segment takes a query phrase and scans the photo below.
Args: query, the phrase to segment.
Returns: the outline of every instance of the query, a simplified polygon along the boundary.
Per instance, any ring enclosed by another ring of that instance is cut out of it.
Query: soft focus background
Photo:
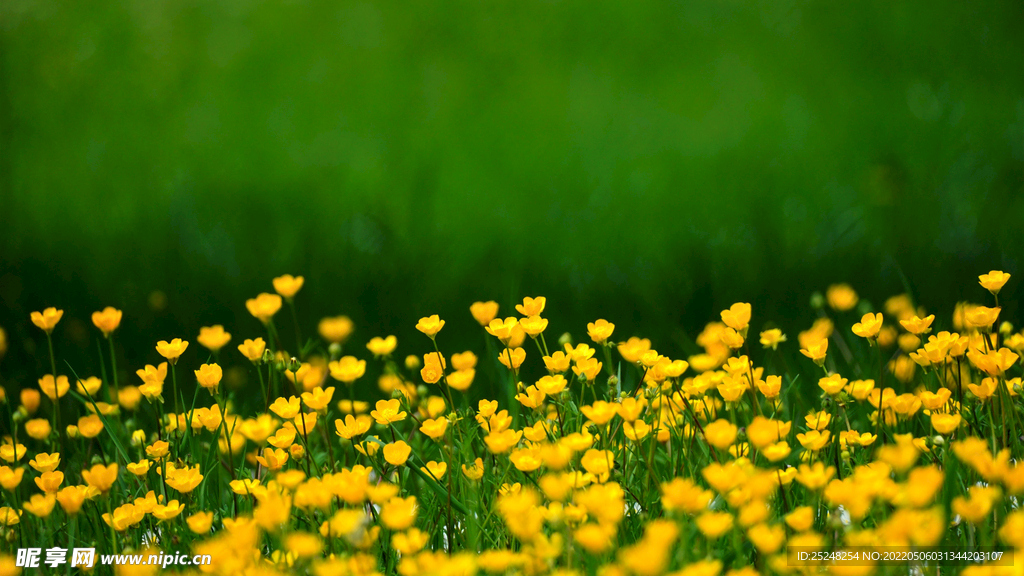
[[[163,1],[95,3],[5,0],[0,8],[0,316],[11,343],[3,374],[33,382],[49,361],[33,349],[45,341],[27,315],[50,304],[67,311],[57,339],[61,355],[86,365],[97,353],[88,313],[110,304],[126,311],[119,337],[129,369],[157,360],[152,342],[180,335],[194,341],[199,326],[221,322],[239,339],[262,334],[243,301],[271,287],[270,278],[288,272],[308,278],[297,304],[307,334],[322,315],[347,314],[356,321],[355,351],[374,335],[397,334],[400,354],[427,352],[427,341],[412,328],[419,316],[438,313],[448,320],[446,349],[483,348],[467,306],[475,300],[496,299],[506,314],[525,295],[547,295],[552,334],[584,335],[586,322],[602,316],[619,325],[615,336],[648,335],[660,351],[679,357],[700,328],[735,300],[753,302],[755,331],[771,321],[794,337],[813,317],[808,298],[834,281],[848,281],[871,303],[907,289],[946,325],[955,300],[987,301],[975,276],[996,267],[1016,275],[1004,297],[1008,319],[1016,319],[1024,218],[1024,11],[1020,2],[606,2],[487,3]]]

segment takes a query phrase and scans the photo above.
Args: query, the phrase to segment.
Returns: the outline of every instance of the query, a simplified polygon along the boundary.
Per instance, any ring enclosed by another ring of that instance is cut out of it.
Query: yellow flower
[[[862,316],[861,322],[853,324],[852,331],[854,334],[867,339],[876,339],[882,327],[883,317],[881,313],[874,314],[868,313]]]
[[[515,329],[519,322],[515,317],[508,317],[503,320],[495,318],[490,321],[485,327],[485,331],[499,340],[507,347],[514,336]]]
[[[980,524],[987,518],[994,504],[1000,499],[1001,493],[1000,488],[993,486],[986,486],[974,485],[968,490],[968,498],[960,496],[953,499],[951,508],[953,513],[959,515],[972,524]]]
[[[552,374],[565,372],[569,369],[571,358],[561,351],[556,351],[550,356],[544,356],[543,359],[546,369]]]
[[[410,496],[407,498],[402,498],[396,497],[389,500],[381,507],[379,515],[381,522],[389,529],[398,531],[410,528],[416,519],[418,506],[416,496]]]
[[[198,512],[186,518],[186,522],[190,530],[195,534],[200,535],[204,535],[209,533],[212,525],[213,517],[213,512],[207,512]]]
[[[544,403],[546,399],[546,395],[534,386],[530,386],[515,396],[516,400],[520,402],[524,407],[534,409],[540,408]]]
[[[321,320],[318,325],[318,331],[322,338],[329,342],[334,343],[341,344],[345,342],[354,330],[354,325],[350,317],[344,316],[326,317]]]
[[[759,391],[767,398],[775,398],[779,396],[781,389],[781,377],[776,375],[769,375],[763,380],[758,380],[755,382]]]
[[[335,419],[336,434],[341,437],[350,440],[354,437],[364,434],[368,432],[373,422],[371,417],[364,415],[360,415],[356,417],[348,413],[343,421],[339,419]]]
[[[100,492],[105,493],[109,491],[117,477],[119,468],[118,464],[114,463],[107,466],[100,464],[96,464],[89,470],[82,470],[82,476],[86,483]]]
[[[145,510],[130,503],[121,506],[115,509],[112,514],[106,513],[102,515],[104,522],[117,531],[122,532],[139,523],[145,517]]]
[[[410,556],[414,555],[426,546],[429,542],[430,538],[430,534],[415,528],[412,528],[405,532],[401,532],[393,535],[392,540],[392,546],[400,553],[405,556]]]
[[[594,358],[590,358],[581,362],[577,362],[572,368],[574,373],[581,379],[587,382],[593,382],[602,369],[603,364]]]
[[[967,387],[973,394],[981,400],[985,400],[993,396],[997,389],[997,381],[993,378],[984,378],[980,384],[976,384],[968,383]]]
[[[420,431],[429,437],[435,440],[443,437],[448,427],[448,420],[444,417],[440,417],[436,419],[427,419],[423,421],[420,427]]]
[[[786,337],[780,329],[770,329],[760,333],[760,342],[765,349],[770,348],[775,351],[779,344],[786,341]]]
[[[89,377],[83,380],[78,380],[76,384],[76,391],[80,394],[87,397],[95,397],[103,382],[97,377]]]
[[[515,306],[516,310],[523,316],[538,316],[543,312],[546,304],[546,298],[542,296],[534,298],[525,297],[522,304]]]
[[[50,422],[45,419],[39,418],[26,421],[25,425],[26,433],[35,440],[43,440],[49,436],[52,430]]]
[[[308,413],[300,413],[295,418],[293,424],[296,430],[302,432],[304,436],[308,436],[315,428],[318,418],[318,413],[314,412]]]
[[[505,367],[511,370],[517,370],[525,360],[526,354],[525,350],[521,348],[510,349],[506,348],[499,355],[498,359]]]
[[[459,391],[464,392],[469,389],[473,382],[475,377],[475,370],[471,369],[465,369],[461,370],[458,370],[448,375],[446,379],[449,387]]]
[[[846,388],[846,391],[857,400],[861,401],[865,400],[874,388],[875,384],[874,380],[856,380],[849,383]]]
[[[965,311],[964,316],[965,323],[969,328],[986,329],[990,328],[997,319],[1001,311],[1000,307],[992,308],[981,306],[977,306],[969,310]]]
[[[30,317],[33,324],[42,329],[49,335],[62,317],[64,312],[53,307],[49,307],[40,312],[31,312]]]
[[[993,270],[987,274],[979,275],[979,284],[994,295],[997,295],[1004,285],[1010,279],[1011,275],[1001,271]]]
[[[858,303],[859,298],[856,292],[847,284],[836,284],[829,287],[826,292],[826,299],[830,307],[837,311],[844,312],[853,308]]]
[[[35,483],[40,490],[47,494],[53,494],[57,492],[64,479],[64,474],[59,471],[48,471],[50,472],[45,472],[39,477],[34,479]]]
[[[246,307],[250,314],[259,320],[264,324],[268,324],[272,318],[280,309],[282,305],[282,297],[276,294],[262,293],[255,298],[246,300]]]
[[[55,452],[51,454],[43,453],[38,453],[34,459],[29,462],[30,466],[39,472],[43,473],[56,470],[60,462],[60,454]]]
[[[309,392],[304,392],[301,396],[303,403],[310,409],[319,412],[324,411],[329,403],[332,401],[335,390],[335,387],[328,387],[326,390],[318,386]]]
[[[590,449],[586,451],[581,459],[581,465],[590,473],[600,477],[606,477],[614,467],[614,457],[611,451],[603,450]]]
[[[53,375],[47,374],[38,380],[39,387],[46,396],[52,400],[65,396],[69,390],[70,385],[67,377],[62,375],[55,378]]]
[[[0,466],[0,487],[4,488],[5,490],[12,491],[21,483],[25,471],[24,468],[19,468],[13,469],[7,466]]]
[[[482,326],[487,326],[497,315],[499,308],[498,302],[492,301],[488,301],[486,302],[474,302],[470,307],[470,311],[475,320]]]
[[[163,341],[159,341],[156,346],[156,349],[160,355],[167,359],[172,364],[176,364],[177,361],[187,348],[189,343],[178,338],[174,338],[171,342]]]
[[[104,424],[99,416],[95,414],[94,414],[80,418],[77,423],[79,434],[86,438],[94,438],[100,434],[104,428]]]
[[[958,414],[945,414],[934,412],[930,416],[932,427],[940,434],[947,435],[953,432],[960,426],[961,420],[961,416]]]
[[[833,374],[827,377],[819,379],[819,387],[827,394],[833,396],[837,395],[843,390],[847,383],[847,379],[843,378],[838,374]]]
[[[209,391],[213,394],[217,394],[218,387],[223,375],[222,369],[217,363],[205,364],[201,365],[199,370],[194,371],[195,375],[200,386]]]
[[[76,515],[80,510],[84,502],[89,496],[89,489],[84,486],[67,486],[56,493],[56,499],[64,511],[69,515]]]
[[[166,481],[167,485],[182,493],[188,493],[194,490],[205,477],[200,473],[199,465],[192,467],[176,468],[172,470],[168,467]]]
[[[23,509],[40,518],[45,518],[50,515],[56,502],[56,498],[55,494],[34,494],[28,502],[23,502]]]
[[[97,328],[101,330],[105,338],[119,327],[122,317],[122,311],[109,306],[103,310],[92,313],[92,321]]]
[[[385,338],[373,337],[367,345],[367,349],[373,353],[375,357],[384,357],[388,356],[393,352],[397,345],[397,339],[394,335],[390,335]]]
[[[830,433],[829,431],[810,430],[810,431],[801,434],[797,434],[797,439],[805,449],[812,451],[817,451],[822,449],[829,443]]]
[[[29,415],[35,414],[40,403],[40,392],[30,388],[23,388],[20,394],[20,399],[22,406]]]
[[[301,408],[299,397],[292,396],[287,399],[279,396],[268,408],[284,420],[289,420],[295,417],[299,412]]]
[[[153,508],[152,515],[161,521],[170,520],[180,515],[184,508],[184,504],[180,504],[178,500],[172,500],[165,505],[158,505]]]
[[[726,512],[714,512],[708,511],[697,517],[696,523],[700,531],[709,539],[714,540],[720,537],[732,529],[733,525],[733,519],[732,515]]]
[[[445,321],[440,319],[437,314],[421,318],[416,325],[416,329],[433,339],[435,338],[437,333],[444,327]]]
[[[337,380],[350,385],[365,374],[366,364],[366,360],[360,360],[353,356],[344,356],[339,360],[330,362],[328,366],[331,376]]]
[[[923,335],[931,331],[931,325],[935,318],[935,315],[930,315],[922,319],[915,315],[910,318],[901,320],[900,321],[901,325],[909,332],[915,335]]]
[[[144,459],[137,463],[132,462],[126,465],[126,469],[131,473],[137,476],[143,476],[147,474],[151,467],[152,463],[149,459]]]
[[[792,451],[787,441],[781,441],[767,446],[762,449],[762,455],[771,462],[778,462],[788,457]]]
[[[8,439],[4,444],[0,445],[0,458],[8,462],[14,462],[19,460],[24,456],[27,449],[24,445],[19,443],[15,445],[11,444]]]
[[[398,399],[390,399],[376,401],[375,410],[371,411],[371,415],[378,424],[386,426],[391,423],[405,420],[407,416],[406,412],[401,410],[401,405]]]
[[[400,466],[406,463],[411,453],[411,448],[406,442],[399,440],[399,441],[387,444],[383,448],[384,457],[387,462],[395,466]]]
[[[652,430],[652,427],[642,420],[637,420],[633,422],[626,421],[623,425],[623,434],[629,439],[635,442],[641,441],[649,435]]]
[[[828,341],[826,338],[819,338],[818,340],[808,342],[805,348],[801,349],[800,353],[811,359],[819,366],[823,365],[827,353]]]
[[[533,338],[535,338],[543,332],[548,325],[548,320],[544,319],[539,316],[530,316],[530,317],[522,319],[519,324],[527,334]]]
[[[595,401],[591,406],[582,406],[580,409],[581,413],[594,423],[600,426],[608,422],[618,414],[619,404],[611,402],[601,401]]]
[[[795,509],[784,517],[786,524],[795,531],[800,532],[804,532],[810,529],[813,524],[814,518],[814,509],[808,506],[802,506]]]
[[[497,454],[505,453],[519,442],[523,435],[522,431],[516,431],[509,429],[492,432],[483,438],[490,452]]]
[[[289,458],[288,453],[280,449],[264,448],[262,456],[257,456],[256,459],[261,465],[269,470],[274,471],[281,469],[287,462]]]
[[[599,344],[605,343],[614,331],[615,325],[603,319],[599,319],[594,322],[587,324],[588,335],[594,343]]]
[[[210,327],[201,327],[197,340],[200,344],[209,350],[216,353],[227,344],[231,338],[231,334],[225,331],[222,325],[215,325]],[[262,351],[259,353],[262,355]]]
[[[289,300],[293,298],[296,293],[303,287],[304,281],[304,277],[300,276],[293,276],[289,274],[285,274],[272,280],[273,287],[277,293],[282,297]]]
[[[145,451],[147,455],[155,460],[163,459],[169,452],[169,444],[165,441],[156,441],[151,445],[146,447]]]
[[[707,442],[718,449],[725,450],[734,443],[739,429],[733,424],[727,420],[719,419],[704,426],[704,434]]]
[[[429,461],[421,470],[431,476],[435,479],[439,480],[444,476],[447,471],[447,464],[444,462]]]
[[[750,303],[735,303],[728,309],[722,311],[720,315],[723,322],[730,328],[741,334],[745,335],[751,318],[752,310]]]
[[[812,491],[818,491],[825,487],[835,474],[835,468],[831,467],[826,467],[821,462],[817,462],[812,466],[805,464],[801,464],[798,469],[799,471],[796,477],[796,480]]]
[[[734,350],[738,350],[744,346],[745,340],[744,336],[732,328],[727,328],[719,334],[721,343]]]
[[[303,559],[319,555],[323,548],[323,543],[320,538],[312,534],[301,532],[294,532],[285,537],[283,544],[285,549],[296,558]]]

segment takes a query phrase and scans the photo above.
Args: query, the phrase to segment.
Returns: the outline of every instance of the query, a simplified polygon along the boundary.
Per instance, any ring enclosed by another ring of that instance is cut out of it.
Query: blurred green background
[[[400,354],[426,352],[426,340],[412,329],[418,317],[436,312],[448,319],[446,348],[481,347],[481,337],[467,310],[473,300],[497,299],[507,314],[524,295],[546,295],[552,333],[584,334],[586,322],[602,316],[618,325],[616,336],[644,335],[673,357],[720,310],[738,299],[754,303],[754,329],[773,321],[792,335],[810,325],[809,295],[835,281],[847,281],[874,302],[908,288],[945,323],[956,299],[985,300],[975,276],[996,267],[1017,275],[1024,232],[1024,14],[1021,2],[540,2],[265,2],[166,0],[97,3],[6,0],[0,4],[0,322],[12,342],[3,372],[35,379],[47,358],[31,352],[43,341],[28,313],[52,304],[67,311],[61,353],[83,363],[96,352],[88,313],[110,304],[126,311],[120,336],[129,369],[155,360],[154,340],[196,334],[199,326],[222,322],[238,340],[262,333],[243,301],[271,287],[270,278],[285,273],[306,275],[298,310],[307,334],[322,315],[347,314],[356,321],[355,350],[373,335],[397,334]],[[1016,320],[1015,283],[1010,282],[1005,317]],[[166,293],[166,307],[148,305],[154,290]]]

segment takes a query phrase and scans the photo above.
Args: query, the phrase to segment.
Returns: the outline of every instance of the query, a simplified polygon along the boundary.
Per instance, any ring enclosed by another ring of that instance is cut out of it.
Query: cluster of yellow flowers
[[[273,279],[275,294],[263,293],[245,303],[266,332],[226,352],[232,337],[222,326],[202,327],[197,338],[207,360],[189,366],[195,382],[179,385],[179,367],[190,343],[180,338],[155,343],[161,362],[136,369],[137,383],[120,384],[114,338],[123,314],[109,307],[91,316],[110,350],[101,378],[59,373],[52,340],[64,312],[51,307],[30,316],[47,338],[51,371],[14,395],[12,382],[3,388],[5,434],[0,443],[0,576],[22,573],[12,557],[16,548],[87,545],[109,552],[189,551],[213,557],[196,572],[230,575],[600,574],[604,576],[700,576],[809,573],[869,574],[908,570],[877,561],[801,566],[787,550],[950,546],[1024,550],[1024,484],[1021,364],[1024,336],[1000,318],[999,293],[1011,276],[997,270],[979,277],[995,306],[957,304],[949,330],[931,334],[935,318],[905,295],[891,297],[877,313],[847,285],[834,285],[814,302],[818,316],[787,360],[784,330],[768,325],[756,335],[764,356],[757,366],[750,352],[752,306],[736,302],[697,335],[698,353],[672,359],[638,336],[614,342],[616,326],[602,318],[587,325],[588,344],[565,334],[549,349],[544,297],[526,298],[503,320],[496,302],[475,302],[468,311],[486,335],[484,362],[472,351],[442,353],[444,321],[435,314],[418,320],[420,354],[397,360],[395,335],[368,340],[379,393],[366,386],[367,360],[343,353],[355,326],[347,316],[323,318],[316,338],[304,342],[295,313],[295,340],[280,337],[274,318],[285,303],[293,309],[305,279],[288,275]],[[257,381],[241,387],[227,382],[222,364],[242,364]],[[965,574],[1018,570],[1011,563],[975,562]],[[159,566],[117,566],[117,574],[153,574]],[[493,380],[475,386],[478,369]],[[524,383],[527,368],[543,375]],[[531,347],[541,360],[528,365]]]

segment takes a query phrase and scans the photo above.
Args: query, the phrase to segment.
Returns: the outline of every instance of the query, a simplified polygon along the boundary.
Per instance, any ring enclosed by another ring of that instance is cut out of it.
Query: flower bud
[[[130,441],[131,446],[136,447],[146,443],[146,432],[143,430],[137,430],[132,433]]]
[[[411,370],[416,370],[420,369],[421,365],[421,361],[419,357],[415,355],[410,355],[405,358],[405,365],[406,369]]]
[[[816,310],[819,310],[823,308],[825,304],[825,299],[823,295],[819,292],[814,292],[811,297],[810,302],[811,307]]]
[[[559,345],[563,347],[567,344],[572,345],[572,338],[570,332],[565,332],[559,337],[558,341]]]
[[[332,342],[329,346],[328,350],[331,358],[336,358],[341,355],[342,349],[342,345],[337,342]]]

